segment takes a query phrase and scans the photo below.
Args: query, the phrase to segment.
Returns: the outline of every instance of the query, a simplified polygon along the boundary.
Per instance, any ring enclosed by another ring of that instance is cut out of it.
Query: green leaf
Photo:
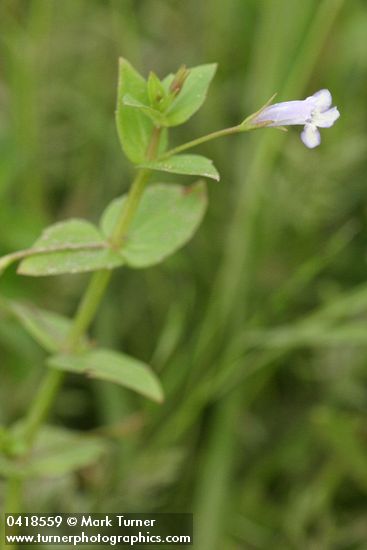
[[[24,259],[18,269],[18,273],[25,275],[41,276],[91,271],[101,269],[111,269],[124,264],[123,259],[120,254],[107,248],[105,240],[95,226],[84,220],[74,219],[55,224],[45,229],[41,236],[35,243],[30,251],[34,250],[34,255]]]
[[[101,438],[52,426],[53,427],[44,427],[39,434],[31,451],[18,459],[16,458],[10,459],[0,455],[0,474],[6,477],[13,476],[21,478],[37,478],[61,476],[90,465],[98,461],[107,449],[106,442]]]
[[[32,305],[24,304],[17,302],[12,302],[8,301],[8,310],[16,317],[27,332],[44,348],[49,352],[54,353],[59,350],[62,344],[64,343],[72,324],[69,319],[58,314],[38,308]]]
[[[191,154],[186,155],[176,155],[171,157],[166,160],[161,160],[146,162],[140,166],[149,169],[179,174],[196,175],[211,178],[219,181],[220,177],[218,172],[214,166],[211,160],[203,156]]]
[[[117,99],[116,120],[117,130],[122,147],[127,157],[134,163],[140,163],[146,158],[146,154],[151,138],[154,127],[153,122],[146,116],[147,112],[141,112],[140,108],[137,108],[137,104],[133,105],[125,104],[123,98],[129,97],[134,101],[149,109],[149,101],[147,89],[147,84],[143,77],[135,70],[127,60],[120,58],[119,65],[119,73]],[[167,138],[167,132],[162,132],[160,141],[159,152],[165,151]],[[149,112],[154,111],[152,108]]]
[[[149,366],[134,358],[124,354],[104,349],[100,349],[74,355],[68,354],[62,354],[51,357],[48,361],[49,366],[57,369],[86,374],[91,377],[116,383],[135,391],[140,394],[159,402],[163,401],[163,392],[159,380]]]
[[[145,115],[135,108],[124,104],[123,99],[124,95],[129,95],[145,105],[148,103],[147,88],[145,80],[131,65],[127,60],[120,58],[116,116],[116,121],[118,133],[122,147],[126,155],[132,162],[137,163],[141,162],[144,158],[148,147],[153,128],[153,124]]]
[[[167,98],[167,94],[165,89],[163,85],[157,75],[152,71],[151,71],[148,78],[147,85],[147,91],[150,105],[154,108],[161,110],[165,103]]]
[[[123,105],[138,109],[144,114],[150,118],[155,125],[160,126],[164,126],[166,121],[164,115],[160,112],[148,105],[144,104],[135,98],[128,94],[126,94],[122,99]]]
[[[207,198],[205,182],[200,181],[189,187],[172,184],[159,184],[149,187],[144,194],[123,246],[120,251],[127,265],[137,268],[141,268],[157,264],[183,246],[193,236],[203,217],[207,206]],[[125,196],[113,201],[104,212],[101,222],[102,231],[107,237],[111,235],[124,200]]]
[[[40,434],[35,448],[31,454],[28,462],[25,466],[25,472],[28,477],[40,477],[59,476],[85,467],[97,462],[106,451],[106,443],[102,438],[87,436],[81,433],[54,427],[44,428]]]
[[[167,123],[170,126],[180,125],[186,121],[201,107],[205,100],[209,86],[217,68],[217,64],[206,64],[191,69],[189,74],[184,83],[182,88],[166,113]],[[174,76],[170,74],[163,82],[164,87],[168,90]]]

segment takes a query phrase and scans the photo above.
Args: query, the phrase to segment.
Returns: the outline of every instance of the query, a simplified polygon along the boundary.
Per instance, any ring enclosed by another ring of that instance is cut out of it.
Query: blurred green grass
[[[342,115],[333,130],[323,132],[321,148],[310,152],[302,146],[296,128],[284,135],[271,129],[206,145],[201,151],[214,159],[223,181],[210,184],[210,207],[205,222],[191,244],[163,265],[144,271],[118,270],[93,330],[94,338],[151,362],[162,378],[168,399],[163,407],[151,405],[115,387],[69,378],[57,401],[53,421],[78,429],[93,429],[106,424],[121,426],[122,438],[116,437],[108,464],[53,482],[27,486],[26,501],[30,511],[37,495],[40,510],[195,511],[198,549],[367,549],[367,447],[365,426],[367,398],[366,172],[367,11],[364,0],[344,1],[238,0],[199,2],[192,0],[85,0],[58,2],[54,0],[3,0],[0,7],[0,200],[0,253],[28,246],[46,223],[75,215],[96,220],[105,204],[130,186],[131,169],[120,152],[113,119],[118,55],[124,55],[145,74],[152,68],[161,76],[180,65],[219,61],[219,69],[206,104],[198,115],[170,138],[173,144],[240,121],[277,91],[279,100],[302,97],[328,86]],[[0,420],[5,424],[22,416],[42,374],[42,353],[14,323],[0,316],[1,375]],[[72,315],[87,278],[59,277],[39,281],[18,277],[11,271],[0,280],[1,295],[35,301],[38,305]]]

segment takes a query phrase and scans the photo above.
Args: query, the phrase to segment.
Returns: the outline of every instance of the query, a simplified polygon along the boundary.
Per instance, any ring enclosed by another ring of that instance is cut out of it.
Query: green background
[[[299,127],[284,134],[271,128],[210,143],[194,151],[213,158],[222,182],[209,181],[209,212],[191,243],[163,264],[144,270],[117,269],[92,332],[101,345],[122,350],[152,365],[161,378],[167,398],[161,407],[118,387],[69,375],[52,412],[54,424],[80,430],[101,430],[109,436],[109,453],[97,463],[69,474],[28,481],[24,495],[25,511],[96,511],[194,511],[196,546],[201,550],[226,549],[367,549],[367,385],[366,181],[367,65],[367,8],[364,0],[63,0],[1,0],[0,15],[0,254],[29,247],[46,224],[71,217],[85,217],[95,222],[108,202],[128,189],[134,172],[121,151],[114,124],[118,56],[127,57],[145,76],[152,68],[161,77],[180,66],[214,62],[220,63],[205,106],[190,122],[171,133],[171,146],[242,120],[278,91],[277,101],[301,99],[324,87],[329,88],[342,116],[332,129],[322,131],[322,145],[311,152],[299,140]],[[45,369],[43,352],[13,320],[0,313],[0,423],[7,424],[23,416]],[[31,301],[44,308],[72,316],[89,276],[83,275],[36,279],[17,276],[13,267],[0,280],[1,296]],[[153,180],[189,182],[189,178],[156,175]]]

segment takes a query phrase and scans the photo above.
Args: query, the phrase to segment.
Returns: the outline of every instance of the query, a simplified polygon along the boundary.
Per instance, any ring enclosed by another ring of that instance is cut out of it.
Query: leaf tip
[[[119,68],[120,66],[121,68],[124,64],[128,64],[128,61],[123,56],[119,56],[118,61]]]
[[[211,62],[213,63],[208,63],[203,66],[205,66],[209,68],[213,71],[213,75],[215,73],[218,68],[218,62]]]
[[[209,177],[214,180],[219,182],[221,178],[220,174],[219,173],[215,167],[213,165],[213,172],[207,177]]]
[[[28,275],[27,271],[24,267],[23,262],[21,262],[18,266],[16,270],[16,273],[19,275]]]
[[[160,391],[160,393],[153,397],[152,398],[157,404],[161,405],[163,404],[165,400],[165,395],[164,397],[163,391]]]

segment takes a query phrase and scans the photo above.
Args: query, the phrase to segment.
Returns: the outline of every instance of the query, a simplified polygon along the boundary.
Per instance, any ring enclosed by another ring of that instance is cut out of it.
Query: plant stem
[[[189,149],[206,142],[222,137],[238,133],[241,133],[257,129],[268,126],[271,121],[265,121],[258,123],[252,124],[253,119],[265,109],[269,105],[270,105],[277,94],[275,92],[269,99],[259,110],[250,115],[238,125],[213,132],[190,141],[169,150],[157,158],[157,160],[164,160],[176,154]],[[284,127],[278,127],[282,129],[286,131]]]
[[[65,342],[65,351],[72,352],[76,350],[80,340],[87,330],[94,318],[112,275],[112,271],[104,269],[94,273],[82,298],[77,311],[71,328]],[[50,371],[46,376],[33,403],[25,420],[23,431],[26,444],[31,445],[39,427],[46,417],[64,377],[64,373],[60,371]],[[137,173],[123,206],[110,240],[112,246],[118,249],[122,244],[132,221],[149,178],[151,171],[146,169],[141,169]],[[150,159],[154,157],[159,144],[161,128],[154,128],[151,140],[147,150],[147,158]]]
[[[107,270],[102,270],[94,273],[79,306],[71,329],[65,343],[65,348],[69,351],[73,351],[77,346],[81,338],[94,316],[111,276],[111,272]],[[31,447],[38,430],[44,421],[51,407],[57,393],[64,378],[64,372],[51,369],[46,375],[37,393],[36,397],[33,401],[23,424],[22,433],[24,442],[27,448]]]
[[[18,512],[17,504],[19,501],[19,497],[21,486],[20,480],[18,477],[14,477],[9,484],[8,490],[5,496],[5,500],[6,502],[7,508],[13,512]]]
[[[50,370],[46,375],[38,391],[36,396],[31,405],[22,427],[23,440],[27,448],[31,446],[33,442],[40,425],[42,424],[47,415],[52,404],[63,379],[63,371]]]
[[[183,151],[190,149],[196,146],[209,141],[222,137],[233,134],[246,131],[250,129],[250,127],[247,128],[242,124],[220,130],[219,130],[185,143],[169,150],[159,157],[157,160],[163,160]]]
[[[93,274],[79,306],[70,331],[65,342],[64,349],[70,352],[75,351],[81,338],[88,328],[94,317],[113,273],[109,270],[100,270]],[[46,418],[65,374],[61,371],[49,371],[46,376],[30,408],[23,425],[23,435],[26,446],[30,447],[39,428]],[[138,206],[150,173],[148,170],[139,170],[133,183],[118,220],[112,237],[114,246],[119,247],[123,241]]]
[[[5,493],[4,504],[4,510],[7,513],[13,513],[15,514],[20,512],[19,504],[21,500],[21,480],[17,477],[13,477],[8,480],[8,485]],[[0,524],[0,545],[5,539],[5,517],[4,515]],[[14,550],[18,549],[18,545],[13,545]],[[12,533],[16,534],[14,526]]]
[[[91,278],[87,288],[78,307],[71,329],[66,340],[66,346],[67,351],[74,351],[76,348],[81,338],[86,331],[93,319],[103,296],[110,280],[112,274],[112,270],[101,270],[94,273]]]
[[[94,273],[84,294],[77,311],[70,331],[65,342],[65,350],[72,352],[76,350],[79,343],[94,318],[109,282],[112,272],[105,269]],[[50,370],[46,375],[31,405],[22,425],[22,438],[27,450],[31,447],[39,429],[46,418],[64,378],[64,372]],[[123,242],[137,209],[151,172],[150,170],[140,169],[137,173],[121,212],[110,241],[112,246],[119,248]],[[9,478],[8,483],[5,510],[14,512],[19,509],[21,482],[18,478]],[[161,128],[156,128],[153,132],[150,144],[147,150],[147,159],[153,159],[159,144]]]
[[[151,173],[151,170],[143,169],[138,172],[125,203],[120,216],[117,222],[110,240],[110,242],[113,248],[120,248],[126,235],[127,231],[134,216],[147,183],[149,177]]]

